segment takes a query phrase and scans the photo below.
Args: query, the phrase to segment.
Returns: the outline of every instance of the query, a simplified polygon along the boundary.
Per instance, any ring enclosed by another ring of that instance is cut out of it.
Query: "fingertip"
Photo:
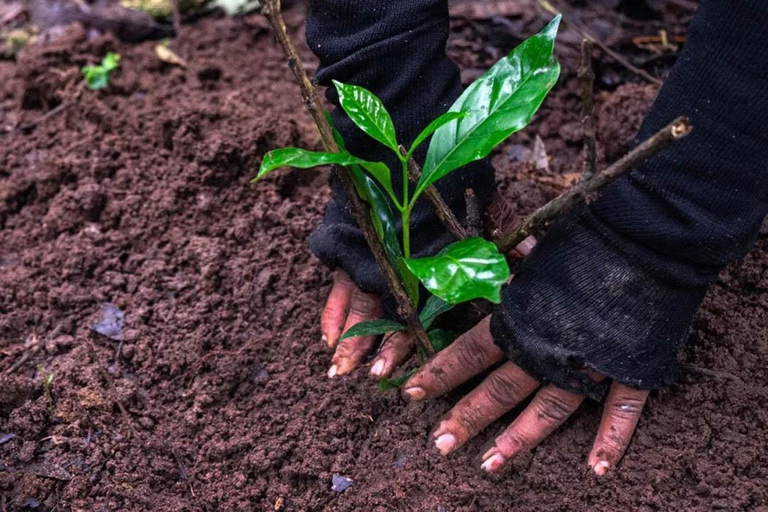
[[[480,468],[489,473],[495,472],[501,469],[505,464],[506,460],[502,454],[498,453],[494,453],[494,454],[485,459]]]
[[[384,376],[383,374],[385,369],[386,363],[383,359],[377,359],[374,363],[370,371],[370,375],[375,378],[380,378]]]
[[[601,461],[596,464],[592,468],[595,473],[599,476],[603,476],[604,475],[609,471],[610,467],[610,463],[607,461]]]

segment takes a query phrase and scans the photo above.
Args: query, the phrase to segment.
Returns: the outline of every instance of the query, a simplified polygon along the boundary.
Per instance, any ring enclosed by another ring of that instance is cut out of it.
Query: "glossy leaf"
[[[335,80],[333,82],[338,92],[340,105],[355,124],[368,135],[390,148],[400,155],[393,122],[382,101],[376,96],[365,88],[349,84],[344,84]]]
[[[406,264],[405,259],[401,256],[397,261],[396,268],[408,296],[413,305],[418,305],[420,292],[419,285],[419,280],[411,273]]]
[[[400,331],[405,329],[407,327],[397,322],[386,320],[371,320],[356,324],[346,331],[341,337],[339,341],[354,337],[375,335],[379,335],[387,333]]]
[[[425,141],[430,136],[438,129],[456,119],[466,116],[467,112],[447,112],[434,120],[417,136],[408,152],[408,158],[412,155],[421,143]]]
[[[410,272],[404,264],[403,255],[398,238],[398,228],[389,203],[384,194],[372,179],[367,176],[357,165],[351,165],[350,169],[357,192],[360,197],[371,205],[370,214],[377,236],[382,243],[388,260],[392,266],[396,268],[409,296],[414,304],[418,304],[419,288],[419,282]],[[337,144],[342,151],[346,151],[345,143],[342,136],[335,127],[329,113],[325,112],[326,119],[331,127],[333,136]]]
[[[500,303],[500,288],[508,280],[510,273],[505,257],[499,251],[495,244],[477,236],[453,243],[432,257],[406,260],[406,264],[411,271],[431,293],[451,304],[455,304],[479,298],[484,298],[495,303]]]
[[[493,148],[514,132],[526,126],[556,82],[560,72],[560,66],[553,56],[554,42],[560,20],[559,14],[539,33],[524,41],[507,56],[499,61],[486,73],[470,85],[451,107],[449,112],[467,112],[466,116],[439,128],[433,135],[414,198],[418,196],[424,189],[449,173],[471,162],[486,157]]]
[[[397,388],[401,387],[417,370],[417,368],[413,368],[405,374],[403,376],[393,379],[384,378],[379,380],[379,391],[386,391],[390,389]]]
[[[450,345],[459,335],[456,331],[448,331],[441,329],[434,329],[428,332],[428,337],[431,344],[436,353],[441,351]]]
[[[389,168],[383,162],[371,162],[354,156],[346,152],[335,153],[310,151],[299,148],[284,148],[268,152],[264,157],[256,178],[252,182],[261,179],[276,169],[289,166],[303,169],[325,165],[341,165],[346,166],[359,165],[372,175],[394,199]]]
[[[427,300],[424,307],[419,315],[421,321],[425,329],[429,328],[437,317],[453,308],[456,305],[448,303],[436,296],[432,295]]]

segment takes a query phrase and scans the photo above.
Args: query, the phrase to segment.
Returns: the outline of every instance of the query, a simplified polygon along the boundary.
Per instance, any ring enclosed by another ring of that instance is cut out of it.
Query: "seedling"
[[[455,170],[484,157],[510,135],[526,126],[558,78],[561,69],[553,54],[555,37],[560,20],[558,15],[539,33],[526,40],[466,89],[447,112],[429,123],[416,138],[407,151],[401,151],[393,122],[382,101],[366,88],[334,81],[341,106],[352,121],[368,135],[391,150],[397,157],[402,175],[402,191],[393,190],[391,170],[384,163],[367,161],[348,152],[339,133],[334,130],[334,136],[341,152],[317,152],[296,148],[277,149],[265,155],[255,181],[282,167],[308,168],[331,164],[349,167],[358,196],[371,206],[371,219],[391,265],[396,269],[412,303],[419,304],[419,281],[430,294],[419,316],[426,330],[437,317],[459,303],[477,299],[500,303],[500,288],[508,280],[510,273],[506,260],[494,243],[479,237],[466,238],[446,246],[435,257],[411,258],[410,220],[413,209],[426,189]],[[357,324],[347,331],[341,338],[379,334],[408,329],[405,325],[393,321],[378,320]],[[415,150],[431,136],[426,159],[418,182],[412,188],[408,178],[408,164]],[[436,352],[451,341],[444,331],[434,330],[427,333]],[[401,232],[397,233],[393,207],[400,214]]]
[[[52,383],[54,379],[54,375],[46,371],[42,365],[37,365],[37,369],[43,378],[43,386],[44,394],[48,407],[49,412],[52,417],[55,412],[55,407],[51,391]]]
[[[108,52],[102,60],[101,64],[97,65],[86,65],[81,70],[88,88],[94,90],[104,89],[109,86],[111,73],[119,67],[120,61],[120,55],[113,52]]]

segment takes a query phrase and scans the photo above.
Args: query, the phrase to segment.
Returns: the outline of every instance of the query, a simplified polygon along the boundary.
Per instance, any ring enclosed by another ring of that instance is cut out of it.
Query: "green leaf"
[[[393,122],[381,100],[365,88],[349,84],[345,84],[332,80],[338,92],[340,104],[351,120],[362,130],[370,136],[393,150],[400,155]]]
[[[538,34],[527,39],[467,88],[448,111],[453,112],[466,112],[467,116],[439,128],[432,137],[420,179],[413,197],[418,197],[424,189],[449,173],[471,162],[486,157],[493,148],[513,133],[525,127],[559,77],[560,66],[553,56],[554,42],[560,20],[559,14]]]
[[[81,70],[88,88],[92,90],[96,90],[103,89],[109,86],[110,73],[119,67],[120,55],[113,52],[108,52],[102,60],[101,64],[97,65],[86,65]]]
[[[435,351],[435,352],[439,352],[451,344],[459,335],[456,331],[448,331],[441,329],[434,329],[428,333],[428,337],[431,344]]]
[[[447,302],[455,304],[479,298],[484,298],[494,303],[500,303],[500,288],[508,280],[510,272],[506,259],[498,250],[495,244],[477,236],[452,243],[435,256],[417,259],[410,259],[406,261],[407,266],[430,292]]]
[[[452,121],[467,115],[467,112],[447,112],[434,120],[417,136],[408,152],[407,157],[411,157],[420,144],[430,136],[438,129]]]
[[[421,321],[425,329],[429,328],[437,317],[453,308],[456,305],[448,303],[436,296],[433,295],[428,298],[424,307],[419,315]]]
[[[354,337],[384,334],[390,332],[397,332],[405,329],[407,327],[397,322],[386,320],[373,320],[371,321],[367,321],[356,324],[346,331],[339,340],[340,341]]]
[[[405,258],[401,256],[397,261],[395,266],[410,300],[414,305],[418,305],[419,301],[419,280],[410,271],[407,266]]]
[[[398,388],[404,384],[417,370],[417,368],[413,368],[404,375],[398,378],[392,379],[384,378],[379,380],[379,391],[386,391],[394,388]]]
[[[395,198],[391,182],[389,169],[383,162],[371,162],[354,156],[346,152],[335,153],[310,151],[299,148],[283,148],[268,152],[264,157],[254,182],[264,177],[274,170],[283,167],[290,166],[302,169],[325,165],[341,165],[346,166],[359,165],[376,178],[390,195]]]

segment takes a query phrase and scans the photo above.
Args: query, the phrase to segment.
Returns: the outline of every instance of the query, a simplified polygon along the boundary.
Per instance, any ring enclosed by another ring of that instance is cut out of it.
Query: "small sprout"
[[[51,416],[53,416],[55,412],[55,407],[53,399],[51,392],[51,388],[54,378],[54,374],[47,372],[42,365],[37,365],[36,368],[43,378],[43,386],[44,394],[46,401],[48,405],[48,409]]]
[[[120,55],[113,52],[108,52],[102,60],[101,64],[97,65],[86,65],[81,70],[88,88],[94,90],[104,89],[110,85],[110,74],[120,66]]]

